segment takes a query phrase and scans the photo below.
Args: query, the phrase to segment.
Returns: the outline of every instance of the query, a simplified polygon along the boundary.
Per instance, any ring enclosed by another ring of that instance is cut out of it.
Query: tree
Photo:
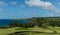
[[[17,22],[15,21],[13,22],[12,22],[8,25],[11,27],[19,27],[21,25]]]

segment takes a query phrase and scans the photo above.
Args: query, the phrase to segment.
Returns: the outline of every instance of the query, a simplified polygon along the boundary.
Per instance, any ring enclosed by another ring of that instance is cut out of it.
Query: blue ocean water
[[[24,20],[18,20],[6,19],[0,19],[0,26],[8,25],[13,22],[15,22],[13,21],[24,23],[28,21]]]

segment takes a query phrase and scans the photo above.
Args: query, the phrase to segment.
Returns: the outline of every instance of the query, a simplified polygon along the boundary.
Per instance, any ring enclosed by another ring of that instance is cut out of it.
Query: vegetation
[[[33,17],[35,18],[26,19],[24,19],[28,21],[24,23],[19,22],[15,22],[9,23],[11,24],[8,26],[12,27],[22,27],[27,28],[36,26],[45,28],[52,27],[52,28],[56,27],[60,27],[60,18],[56,17],[55,18],[53,17],[48,17],[42,18],[44,17],[38,18],[40,17],[37,18]]]
[[[19,27],[14,30],[31,30],[28,28]]]
[[[20,31],[23,30],[24,32],[25,30],[31,31],[32,30],[33,31],[34,30],[34,31],[45,32],[44,34],[41,34],[41,35],[45,35],[46,32],[47,32],[47,34],[46,35],[48,34],[48,31],[49,33],[55,33],[53,35],[60,35],[60,34],[56,34],[56,33],[60,33],[59,31],[60,31],[60,18],[59,17],[38,17],[36,18],[35,16],[34,18],[30,18],[30,19],[23,19],[26,20],[26,22],[22,23],[21,22],[16,22],[16,21],[10,23],[9,26],[2,26],[2,27],[0,27],[0,29],[4,30],[3,29],[7,29],[8,28],[8,32],[10,29],[13,29],[13,32]],[[36,33],[36,35],[39,35],[40,33],[38,34]],[[11,32],[8,33],[12,33],[12,30],[11,30]],[[35,35],[34,33],[33,35]],[[31,35],[32,35],[32,32]],[[17,27],[17,28],[16,27]],[[1,30],[0,31],[1,31]],[[5,31],[6,32],[6,31]],[[6,33],[5,33],[6,34]],[[52,34],[51,34],[52,35]]]
[[[15,27],[16,28],[11,28],[5,29],[0,29],[0,35],[6,35],[17,32],[21,31],[19,32],[24,31],[36,31],[36,33],[33,32],[29,32],[26,34],[30,35],[60,35],[59,33],[60,33],[59,31],[60,31],[60,30],[59,28],[55,27],[54,30],[55,28],[58,33],[56,34],[57,33],[52,33],[54,32],[48,29],[40,28],[28,28],[32,30],[22,29],[24,30],[19,29],[21,30],[15,30],[19,28]],[[39,34],[39,32],[40,32],[40,33]],[[58,30],[58,29],[59,29],[59,30]]]

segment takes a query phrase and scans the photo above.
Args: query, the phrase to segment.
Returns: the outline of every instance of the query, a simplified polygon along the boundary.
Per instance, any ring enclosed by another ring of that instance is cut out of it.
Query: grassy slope
[[[10,33],[14,32],[16,31],[12,28],[10,29],[0,29],[0,35],[6,35]]]
[[[17,28],[11,28],[7,29],[0,29],[0,35],[8,35],[6,34],[12,33],[17,31],[21,31],[22,29],[25,30],[27,29],[23,28],[25,29],[21,28],[23,29]],[[52,32],[52,31],[48,29],[38,28],[30,28],[26,30],[32,29],[30,30],[33,30],[43,32]],[[60,35],[60,34],[44,34],[40,33],[42,34],[32,34],[35,35]],[[56,28],[56,27],[53,29],[57,31],[60,32],[60,28]],[[31,33],[30,35],[32,35]],[[16,31],[16,29],[17,29],[17,30]]]

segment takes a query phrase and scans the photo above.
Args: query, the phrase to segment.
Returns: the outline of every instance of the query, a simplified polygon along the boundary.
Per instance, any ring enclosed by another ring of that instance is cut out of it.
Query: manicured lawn
[[[58,31],[56,32],[60,33],[60,27],[55,27],[51,29]]]
[[[60,34],[46,34],[42,33],[44,34],[31,34],[34,35],[60,35]]]
[[[0,35],[5,35],[15,32],[27,30],[30,31],[30,30],[33,31],[45,32],[54,32],[48,29],[38,28],[23,28],[15,27],[17,28],[13,28],[5,29],[0,29]],[[43,33],[37,34],[39,33],[30,33],[27,35],[60,35],[60,34],[53,34]],[[60,33],[60,28],[58,27],[59,28],[56,27],[54,28],[53,29]]]
[[[0,35],[7,35],[7,34],[15,32],[16,31],[12,28],[10,29],[0,29]]]
[[[28,28],[18,27],[14,30],[31,30]]]

